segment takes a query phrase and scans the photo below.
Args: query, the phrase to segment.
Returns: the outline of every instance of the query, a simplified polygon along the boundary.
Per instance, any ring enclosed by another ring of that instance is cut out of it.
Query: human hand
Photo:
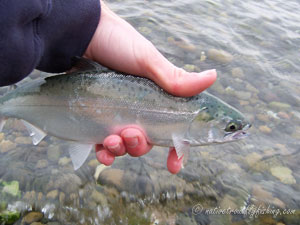
[[[216,79],[216,70],[210,70],[199,73],[189,73],[175,66],[171,63],[155,48],[151,42],[146,39],[140,34],[128,23],[115,14],[101,1],[101,18],[94,35],[84,55],[84,56],[112,69],[132,74],[146,77],[152,80],[166,91],[171,94],[184,97],[196,95],[212,85]],[[111,165],[116,157],[127,153],[136,157],[146,154],[153,147],[147,143],[145,134],[135,127],[130,127],[125,129],[118,135],[112,135],[107,137],[104,141],[103,145],[96,145],[96,154],[98,161],[106,165]],[[180,171],[182,162],[182,158],[178,159],[174,148],[170,148],[167,164],[168,170],[174,174]]]

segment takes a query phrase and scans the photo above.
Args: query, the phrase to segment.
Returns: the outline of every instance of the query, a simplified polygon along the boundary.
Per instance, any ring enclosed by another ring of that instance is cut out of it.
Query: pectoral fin
[[[188,157],[189,153],[190,145],[189,141],[185,140],[183,137],[183,136],[176,134],[172,134],[173,145],[174,145],[177,155],[178,159],[182,157],[183,155],[187,157],[184,158]]]
[[[75,170],[79,169],[81,167],[88,157],[93,147],[93,144],[86,144],[78,143],[74,143],[70,145],[69,150],[70,156]]]
[[[30,136],[32,137],[32,141],[34,145],[38,145],[43,139],[47,134],[42,130],[27,122],[28,121],[21,120],[23,124],[24,124],[28,131]]]

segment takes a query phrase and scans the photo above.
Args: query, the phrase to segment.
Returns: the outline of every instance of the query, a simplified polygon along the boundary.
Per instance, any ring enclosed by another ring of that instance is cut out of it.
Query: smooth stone
[[[40,221],[43,218],[43,214],[39,212],[30,212],[24,216],[22,220],[22,223],[32,224],[31,223]]]
[[[60,174],[58,178],[55,180],[54,187],[56,189],[64,190],[65,194],[69,194],[78,191],[78,190],[82,184],[82,181],[80,177],[73,173],[67,173],[65,174]]]
[[[196,68],[196,66],[191,64],[185,64],[183,68],[185,70],[189,72],[194,72]]]
[[[32,142],[31,138],[27,137],[17,137],[14,141],[16,142],[14,143],[21,144],[32,144]]]
[[[215,91],[219,93],[220,94],[224,94],[225,90],[222,84],[217,80],[210,88]]]
[[[48,161],[44,159],[40,159],[42,160],[38,160],[38,161],[35,168],[38,169],[46,168],[48,165]]]
[[[49,146],[47,153],[47,156],[50,161],[57,162],[59,160],[61,153],[60,148],[59,146],[51,145],[53,146]]]
[[[88,166],[89,166],[93,168],[95,168],[99,165],[99,161],[97,159],[93,159],[88,162]]]
[[[63,157],[59,159],[58,163],[60,166],[64,166],[70,163],[71,161],[71,159],[67,157]]]
[[[264,114],[257,114],[256,117],[257,119],[263,122],[267,122],[266,123],[270,121],[270,119],[268,115]]]
[[[29,191],[25,193],[23,197],[25,199],[29,201],[31,201],[35,199],[35,195],[36,195],[35,191]]]
[[[241,78],[239,79],[244,78],[244,73],[242,69],[238,67],[234,68],[231,70],[231,72],[232,76],[236,78]]]
[[[236,91],[235,94],[239,99],[244,100],[249,100],[250,99],[252,95],[251,92],[240,91]]]
[[[272,167],[270,170],[271,174],[279,179],[282,183],[289,184],[295,184],[296,182],[295,178],[292,176],[292,172],[288,167],[280,166],[275,166],[277,167]]]
[[[259,126],[259,129],[262,133],[269,134],[272,132],[272,129],[265,125],[261,125],[263,126]]]
[[[12,142],[9,140],[2,140],[0,144],[0,151],[1,153],[5,153],[16,148],[16,144]]]
[[[245,159],[245,160],[250,167],[251,167],[258,162],[259,162],[262,157],[261,155],[255,152],[248,154]]]
[[[149,28],[147,27],[138,27],[138,29],[141,33],[145,34],[149,34],[153,31]]]
[[[276,115],[282,119],[290,119],[290,117],[288,113],[280,111],[281,112],[276,113],[278,114]]]
[[[273,101],[269,103],[269,107],[271,107],[273,109],[282,111],[286,111],[290,109],[291,107],[289,104],[275,101]]]
[[[46,196],[47,198],[52,199],[56,199],[58,197],[59,191],[57,190],[53,190],[49,192],[48,192]]]
[[[18,181],[13,181],[9,182],[2,182],[2,186],[3,184],[4,186],[2,190],[2,192],[9,194],[12,196],[17,197],[15,196],[20,196],[19,183]]]
[[[259,90],[252,85],[248,83],[246,85],[246,89],[251,92],[255,93],[259,93]]]
[[[4,138],[5,134],[4,136],[4,133],[0,132],[0,144]]]
[[[101,205],[102,207],[107,206],[107,200],[105,195],[95,190],[93,190],[93,191],[90,197],[91,197],[92,200],[97,203]]]
[[[8,224],[14,224],[20,217],[20,212],[15,211],[3,210],[5,211],[0,211],[0,223],[5,225]]]
[[[217,62],[224,63],[229,63],[233,60],[233,56],[229,53],[223,50],[217,49],[209,49],[207,54],[209,59],[213,60]]]
[[[193,51],[197,48],[195,46],[181,39],[177,38],[176,39],[173,37],[168,37],[167,40],[168,42],[177,46],[187,51]]]
[[[252,188],[253,201],[256,206],[264,205],[265,206],[269,204],[275,205],[276,206],[280,208],[285,208],[285,203],[280,200],[280,199],[273,197],[272,193],[269,192],[265,190],[259,185],[254,185]]]
[[[113,168],[109,168],[107,169],[106,169],[101,172],[98,180],[100,184],[109,185],[111,185],[117,188],[118,189],[122,190],[124,188],[123,184],[124,184],[123,180],[124,172],[123,170]]]
[[[65,201],[65,194],[62,192],[60,192],[59,195],[59,201],[61,205],[63,205]]]
[[[233,197],[229,195],[227,193],[221,201],[220,204],[221,209],[238,209],[238,206],[237,205],[234,201],[234,197]]]
[[[228,95],[235,96],[236,92],[232,87],[229,86],[225,88],[225,93]]]

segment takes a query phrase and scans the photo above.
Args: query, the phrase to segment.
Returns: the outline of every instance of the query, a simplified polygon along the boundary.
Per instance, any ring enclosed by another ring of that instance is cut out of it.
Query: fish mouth
[[[224,139],[227,141],[233,141],[245,138],[246,137],[250,135],[246,132],[251,126],[250,122],[249,124],[248,122],[247,124],[243,126],[242,130],[239,130],[233,133],[231,133],[225,134]]]

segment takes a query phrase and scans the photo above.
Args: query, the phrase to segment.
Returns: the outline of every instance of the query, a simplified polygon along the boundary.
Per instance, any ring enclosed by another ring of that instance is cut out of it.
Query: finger
[[[152,145],[148,144],[145,136],[139,129],[131,128],[127,128],[122,131],[120,135],[123,138],[124,144],[126,148],[128,154],[132,156],[137,157],[145,154],[150,151],[150,150],[152,147]]]
[[[209,70],[199,73],[190,73],[180,68],[174,66],[167,63],[164,68],[154,68],[153,80],[160,86],[168,92],[174,95],[186,97],[192,96],[198,94],[203,91],[209,87],[215,82],[217,75],[216,70]]]
[[[125,154],[126,154],[125,146],[124,146],[122,138],[118,135],[110,135],[104,139],[103,144],[104,148],[105,148],[116,156],[121,156]]]
[[[167,162],[167,167],[170,173],[175,174],[177,174],[180,170],[182,167],[182,163],[183,157],[182,157],[179,159],[178,160],[177,154],[175,148],[170,148],[168,157]]]
[[[115,155],[103,147],[101,149],[101,145],[97,145],[96,148],[96,157],[99,162],[107,166],[112,165],[115,159]]]

